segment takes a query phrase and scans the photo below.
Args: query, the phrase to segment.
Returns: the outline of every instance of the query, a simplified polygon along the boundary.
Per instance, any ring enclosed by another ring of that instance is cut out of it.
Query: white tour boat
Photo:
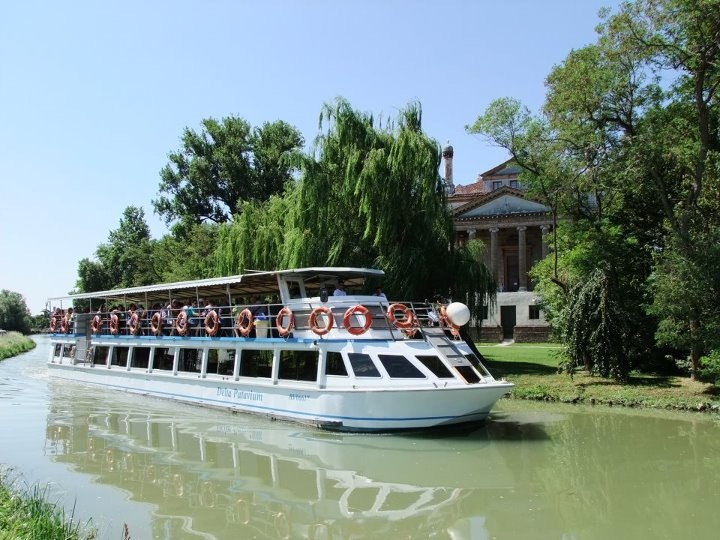
[[[366,281],[380,281],[384,272],[375,269],[322,267],[266,272],[89,293],[49,299],[60,306],[51,314],[50,333],[52,344],[48,366],[52,374],[113,389],[290,420],[328,429],[350,431],[385,431],[428,428],[484,421],[496,401],[511,389],[512,383],[495,379],[458,335],[458,328],[469,321],[468,307],[458,303],[437,307],[427,303],[389,302],[383,295],[355,294],[366,287]]]

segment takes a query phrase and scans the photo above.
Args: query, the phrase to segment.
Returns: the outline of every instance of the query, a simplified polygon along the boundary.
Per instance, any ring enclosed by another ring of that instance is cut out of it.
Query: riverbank
[[[96,538],[96,532],[88,525],[84,525],[73,521],[72,516],[67,517],[61,507],[48,501],[46,492],[38,486],[24,490],[18,489],[5,472],[0,470],[0,538],[21,538],[51,540],[91,540]]]
[[[34,348],[36,345],[34,341],[18,332],[7,332],[7,333],[0,335],[0,360],[2,360],[28,351]]]
[[[693,381],[686,377],[646,374],[633,372],[628,383],[623,385],[613,380],[591,375],[584,371],[576,371],[572,378],[566,373],[558,373],[560,344],[530,344],[490,345],[482,344],[477,347],[485,357],[487,366],[495,377],[504,377],[516,385],[507,398],[593,404],[597,404],[698,411],[720,411],[720,388],[711,384]]]

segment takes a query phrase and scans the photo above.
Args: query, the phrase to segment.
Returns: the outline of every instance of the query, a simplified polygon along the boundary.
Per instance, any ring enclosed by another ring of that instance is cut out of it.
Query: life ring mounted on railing
[[[91,327],[93,333],[99,333],[100,329],[101,329],[102,323],[101,318],[99,314],[96,314],[93,318],[92,320]]]
[[[68,318],[64,317],[61,320],[61,329],[62,333],[67,334],[69,329],[69,323]]]
[[[394,303],[389,306],[386,314],[388,319],[396,328],[403,329],[407,329],[413,326],[414,322],[414,316],[410,307],[400,303]],[[398,318],[396,314],[398,312],[401,314],[402,318]]]
[[[253,327],[254,319],[252,312],[246,308],[241,311],[238,315],[236,321],[236,328],[240,334],[244,337],[248,337]]]
[[[49,329],[51,333],[55,333],[57,324],[57,318],[54,314],[52,317],[51,315]]]
[[[327,334],[333,328],[334,320],[331,308],[324,306],[320,306],[313,309],[308,318],[308,323],[311,330],[316,334],[320,336]],[[323,315],[326,321],[324,325],[320,326],[318,322],[319,315]]]
[[[153,334],[157,336],[162,333],[162,316],[160,312],[155,312],[152,317],[150,323],[150,329]]]
[[[290,334],[294,327],[295,323],[295,318],[294,314],[290,308],[285,305],[279,312],[276,318],[276,326],[278,333],[280,337],[285,337]],[[285,316],[287,319],[287,325],[283,324]]]
[[[372,316],[367,308],[362,305],[355,305],[346,310],[343,317],[343,327],[352,335],[360,335],[366,332],[370,327],[372,323]],[[364,316],[364,324],[361,326],[352,326],[352,316],[357,315]]]
[[[443,324],[449,328],[451,333],[454,337],[458,337],[460,334],[460,327],[451,322],[448,316],[446,306],[444,305],[440,307],[440,318],[441,324]]]
[[[128,329],[131,335],[135,336],[138,332],[139,328],[139,316],[137,312],[133,312],[128,322]]]
[[[111,313],[109,325],[109,329],[111,334],[116,335],[118,334],[119,326],[119,318],[117,314],[115,313]]]
[[[188,319],[186,311],[182,309],[176,318],[175,323],[175,327],[179,335],[183,336],[187,333],[188,327]]]
[[[211,337],[216,335],[219,329],[218,316],[217,311],[213,309],[207,313],[206,317],[204,322],[205,326],[206,335]]]

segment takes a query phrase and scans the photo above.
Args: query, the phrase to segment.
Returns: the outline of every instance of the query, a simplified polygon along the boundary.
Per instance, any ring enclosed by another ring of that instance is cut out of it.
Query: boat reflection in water
[[[488,538],[483,519],[462,503],[473,490],[509,489],[513,477],[481,431],[462,435],[360,435],[330,433],[263,419],[202,410],[149,398],[103,401],[96,391],[79,385],[51,384],[51,408],[48,416],[46,450],[56,461],[70,464],[75,471],[92,475],[96,481],[130,492],[132,500],[155,505],[150,521],[154,538],[204,537],[209,538]],[[122,517],[133,535],[133,516]]]

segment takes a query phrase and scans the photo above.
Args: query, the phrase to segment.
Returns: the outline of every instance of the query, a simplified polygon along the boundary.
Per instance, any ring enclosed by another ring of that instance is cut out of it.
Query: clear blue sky
[[[505,152],[464,131],[495,97],[514,96],[536,111],[545,95],[544,77],[572,49],[594,42],[598,8],[618,5],[616,0],[474,0],[437,2],[401,0],[238,1],[128,0],[121,2],[4,1],[0,9],[0,198],[3,215],[0,230],[0,288],[22,293],[33,315],[42,309],[48,296],[64,295],[74,287],[78,260],[90,256],[117,226],[125,206],[143,206],[154,238],[167,232],[150,205],[157,194],[159,172],[187,126],[196,129],[203,118],[237,115],[256,125],[280,119],[296,126],[310,143],[317,134],[321,104],[343,95],[356,109],[391,118],[412,99],[422,103],[424,130],[442,144],[449,140],[455,149],[454,183],[471,184],[477,175],[508,158]]]

